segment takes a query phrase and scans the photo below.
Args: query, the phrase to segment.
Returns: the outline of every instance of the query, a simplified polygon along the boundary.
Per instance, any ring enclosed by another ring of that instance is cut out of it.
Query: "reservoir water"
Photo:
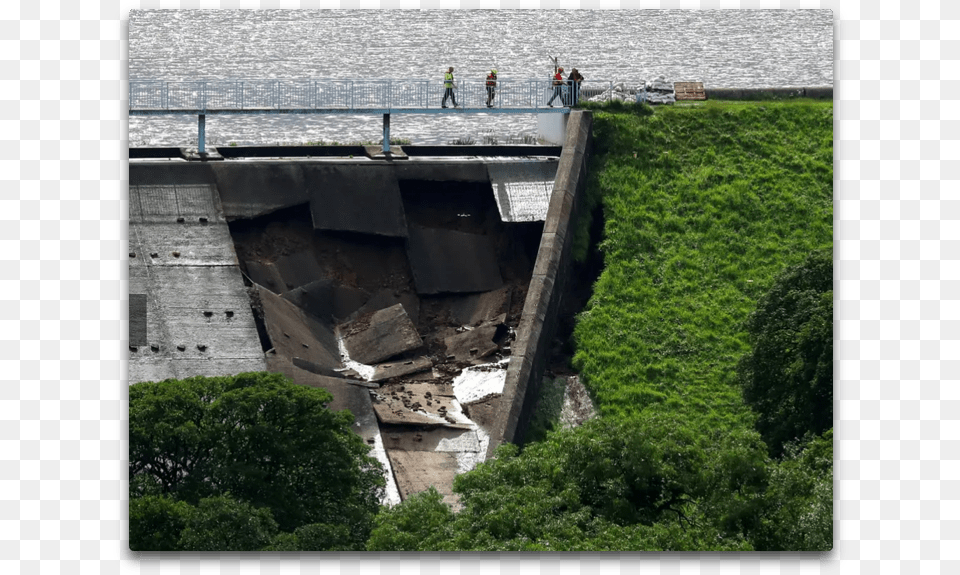
[[[662,76],[669,81],[699,81],[709,88],[735,88],[833,85],[834,27],[832,10],[173,10],[133,10],[129,22],[129,78],[162,80],[302,78],[335,79],[436,79],[439,84],[447,67],[454,66],[457,78],[481,79],[493,67],[502,79],[548,78],[553,72],[553,56],[567,69],[576,66],[587,80],[612,80],[632,86]],[[272,116],[209,116],[206,121],[207,144],[293,144],[317,141],[379,140],[382,136],[380,116],[276,115]],[[420,144],[440,144],[458,140],[518,140],[536,135],[536,116],[471,114],[457,117],[393,114],[390,135]],[[129,117],[129,146],[196,146],[196,117]]]

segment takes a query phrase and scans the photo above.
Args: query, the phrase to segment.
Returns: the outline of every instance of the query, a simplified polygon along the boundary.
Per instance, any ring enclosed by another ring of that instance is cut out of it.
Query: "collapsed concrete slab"
[[[304,251],[281,257],[274,264],[284,283],[285,291],[309,284],[322,279],[324,274],[312,252]]]
[[[464,418],[449,385],[441,385],[430,383],[406,383],[382,387],[373,394],[373,406],[380,422],[387,425],[413,425],[426,428],[443,427],[458,429],[472,429],[470,422]]]
[[[433,361],[428,358],[419,358],[417,359],[376,365],[374,373],[370,380],[372,382],[378,382],[424,371],[431,369],[433,365]]]
[[[431,487],[435,487],[443,496],[444,502],[450,505],[457,505],[458,499],[452,491],[453,480],[458,471],[458,462],[454,453],[446,452],[386,450],[394,471],[401,498],[406,499],[412,495],[427,490]]]
[[[422,346],[422,340],[401,303],[388,308],[364,315],[353,321],[342,325],[340,329],[344,345],[351,360],[370,365]]]
[[[300,286],[284,293],[282,297],[298,306],[306,312],[320,319],[328,320],[332,318],[343,319],[348,317],[357,312],[369,299],[369,294],[364,290],[338,284],[329,279],[323,279]]]
[[[274,350],[280,355],[291,361],[296,356],[328,370],[338,369],[343,367],[339,352],[339,348],[332,327],[305,313],[293,304],[262,287],[257,287],[264,315],[264,322]]]
[[[408,430],[392,428],[390,432],[384,439],[384,445],[387,450],[418,451],[463,452],[479,452],[481,447],[476,431],[442,427],[441,428]]]
[[[398,237],[407,237],[407,227],[396,172],[389,166],[367,166],[362,170],[349,170],[337,165],[304,165],[304,174],[309,192],[311,212],[315,229],[324,230],[346,231]]]
[[[512,301],[512,289],[509,285],[496,290],[482,293],[459,296],[452,300],[450,306],[451,318],[462,325],[473,326],[492,320],[508,312]]]
[[[499,346],[493,341],[497,331],[497,325],[491,324],[486,324],[479,327],[445,338],[444,342],[446,347],[447,359],[453,359],[459,362],[477,360],[486,357],[499,350]]]
[[[321,365],[304,359],[300,357],[294,357],[290,358],[284,358],[290,360],[295,367],[319,375],[331,377],[341,377],[341,373],[339,370]],[[272,350],[268,356],[276,356],[275,350]]]
[[[419,315],[420,301],[416,294],[411,291],[398,292],[390,289],[382,289],[369,298],[356,312],[357,317],[370,313],[391,307],[399,303],[402,304],[408,316],[416,326]]]
[[[482,400],[476,401],[466,405],[461,405],[466,416],[488,435],[489,435],[494,428],[496,418],[501,402],[501,395],[493,395]]]
[[[286,289],[283,279],[276,267],[272,262],[261,263],[256,261],[249,260],[245,262],[248,277],[252,282],[269,289],[274,293],[279,294],[283,293]]]
[[[348,379],[318,374],[302,367],[304,364],[296,358],[291,360],[278,354],[266,354],[266,362],[268,369],[272,372],[281,373],[292,379],[295,384],[324,389],[333,394],[333,400],[327,405],[332,412],[347,409],[358,419],[363,418],[365,414],[371,416],[364,419],[368,422],[365,432],[360,434],[365,438],[372,437],[377,433],[377,427],[372,405],[367,389],[352,385]]]
[[[443,229],[410,227],[407,248],[417,292],[421,294],[434,294],[452,292],[481,292],[499,289],[503,284],[495,252],[489,237]]]

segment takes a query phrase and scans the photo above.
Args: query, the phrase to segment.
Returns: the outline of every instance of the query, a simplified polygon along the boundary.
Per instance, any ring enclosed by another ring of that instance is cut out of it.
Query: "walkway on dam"
[[[383,152],[390,152],[389,132],[390,114],[569,114],[574,95],[570,85],[561,86],[559,95],[554,99],[555,89],[550,79],[499,79],[489,107],[485,80],[457,80],[454,92],[457,106],[442,107],[444,89],[442,81],[377,79],[357,80],[320,80],[316,79],[266,80],[237,79],[233,80],[199,80],[187,81],[129,80],[129,115],[194,115],[198,117],[198,152],[205,153],[205,115],[312,114],[345,114],[366,115],[383,114]],[[583,81],[577,95],[582,98],[612,89],[612,81],[594,81]]]

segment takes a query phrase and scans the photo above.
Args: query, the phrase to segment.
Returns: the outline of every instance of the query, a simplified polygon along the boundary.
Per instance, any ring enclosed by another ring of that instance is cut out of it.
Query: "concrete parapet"
[[[550,349],[550,343],[555,333],[560,302],[570,271],[573,230],[586,181],[592,126],[592,114],[588,111],[574,110],[569,116],[564,143],[533,274],[530,282],[508,368],[499,410],[493,423],[486,458],[492,457],[496,447],[505,442],[521,442],[534,406]]]
[[[800,98],[833,99],[833,86],[824,86],[822,87],[793,87],[771,88],[709,88],[705,89],[707,100],[774,100]]]
[[[550,144],[562,144],[566,147],[565,133],[569,120],[569,114],[537,114],[538,128],[538,136]]]

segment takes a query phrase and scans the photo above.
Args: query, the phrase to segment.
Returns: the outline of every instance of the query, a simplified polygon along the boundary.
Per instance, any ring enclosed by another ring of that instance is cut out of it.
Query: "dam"
[[[388,504],[434,485],[453,505],[452,479],[490,456],[500,443],[522,441],[556,327],[557,310],[569,275],[572,227],[585,183],[591,127],[590,112],[570,111],[563,146],[405,146],[386,157],[363,147],[218,149],[220,161],[189,161],[170,151],[131,151],[129,259],[130,311],[129,382],[267,370],[285,374],[298,384],[324,388],[332,393],[331,410],[349,409],[356,418],[355,428],[388,470]]]

